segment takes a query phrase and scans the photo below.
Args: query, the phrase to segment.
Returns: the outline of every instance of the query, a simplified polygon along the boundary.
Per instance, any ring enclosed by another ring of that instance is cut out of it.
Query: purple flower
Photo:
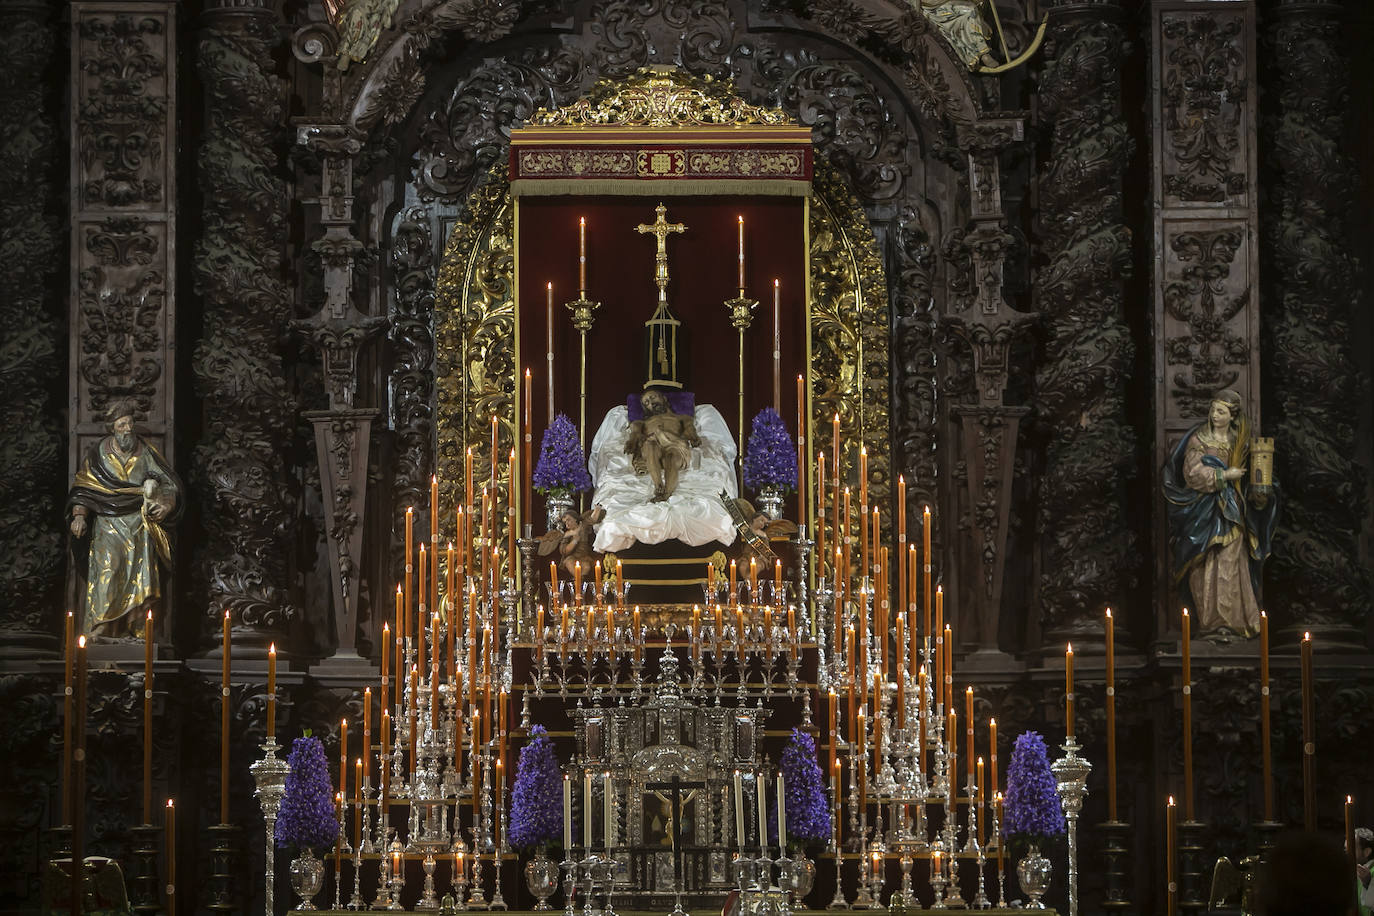
[[[340,832],[325,752],[320,739],[308,735],[294,740],[287,762],[289,769],[287,774],[275,832],[276,844],[279,848],[303,848],[328,847],[335,843]]]
[[[530,730],[531,739],[520,751],[515,782],[512,788],[508,837],[511,846],[518,849],[528,849],[552,844],[561,839],[563,824],[562,799],[562,778],[552,742],[543,726],[535,725]]]
[[[780,766],[783,773],[788,840],[798,845],[827,842],[831,835],[831,812],[828,794],[823,782],[814,739],[810,734],[795,727],[781,757]],[[776,799],[772,804],[769,816],[770,837],[777,842]]]
[[[1065,833],[1065,821],[1055,780],[1047,758],[1047,750],[1043,738],[1034,731],[1021,734],[1016,740],[1007,774],[1007,786],[1004,804],[1006,818],[1001,830],[1009,837],[1023,837],[1032,843]]]
[[[765,486],[778,486],[788,491],[795,490],[798,472],[795,446],[780,417],[772,407],[765,407],[755,416],[747,446],[743,469],[744,483],[756,492]]]
[[[567,495],[591,488],[592,482],[586,468],[576,428],[565,414],[559,413],[545,432],[541,444],[540,456],[532,478],[533,486],[541,492]]]

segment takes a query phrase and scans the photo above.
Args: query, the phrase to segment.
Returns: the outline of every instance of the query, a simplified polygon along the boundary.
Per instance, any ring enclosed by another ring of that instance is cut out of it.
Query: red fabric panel
[[[535,449],[547,422],[545,283],[554,283],[555,410],[578,420],[579,336],[563,303],[577,298],[578,217],[587,218],[588,298],[602,303],[588,338],[587,446],[607,411],[641,389],[645,378],[646,322],[656,304],[653,235],[634,232],[637,225],[654,223],[657,197],[604,196],[600,197],[522,197],[519,202],[518,258],[519,366],[533,370]],[[786,197],[665,197],[668,223],[685,223],[687,232],[668,237],[670,307],[685,331],[679,345],[679,373],[685,388],[695,392],[697,404],[714,404],[737,436],[737,336],[722,302],[737,295],[737,215],[745,216],[746,295],[759,301],[751,328],[746,332],[745,422],[772,400],[772,280],[781,279],[781,414],[789,429],[796,435],[796,376],[805,370],[804,200]]]

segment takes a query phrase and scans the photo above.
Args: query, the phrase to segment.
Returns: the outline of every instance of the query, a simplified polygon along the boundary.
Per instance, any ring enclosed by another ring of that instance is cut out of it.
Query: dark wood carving
[[[1051,126],[1049,154],[1041,169],[1041,221],[1045,266],[1038,272],[1036,290],[1046,329],[1043,358],[1036,372],[1037,424],[1046,447],[1039,497],[1039,532],[1042,552],[1040,596],[1045,634],[1056,640],[1085,631],[1100,632],[1103,607],[1119,607],[1133,586],[1137,547],[1128,519],[1126,496],[1134,464],[1136,433],[1128,417],[1124,389],[1134,350],[1123,312],[1123,279],[1130,274],[1130,230],[1124,225],[1122,211],[1123,176],[1133,145],[1121,113],[1121,71],[1125,36],[1116,2],[1051,8],[1050,51],[1041,91],[1042,113]]]
[[[1247,86],[1246,15],[1222,15],[1195,6],[1196,14],[1166,15],[1161,19],[1162,55],[1167,61],[1159,96],[1169,151],[1162,179],[1165,205],[1171,206],[1193,202],[1244,204],[1248,196],[1249,160],[1245,134],[1248,124]]]
[[[1355,629],[1363,634],[1370,609],[1369,557],[1361,555],[1359,533],[1366,518],[1367,471],[1357,459],[1358,404],[1368,397],[1352,358],[1352,319],[1361,300],[1349,213],[1358,186],[1346,140],[1358,105],[1351,97],[1344,21],[1340,3],[1279,4],[1267,28],[1266,40],[1272,54],[1267,80],[1273,104],[1264,123],[1264,170],[1269,186],[1268,204],[1261,213],[1265,315],[1263,344],[1269,432],[1276,437],[1276,472],[1287,499],[1266,584],[1266,601],[1283,623],[1297,627],[1335,628],[1337,638],[1356,639]]]
[[[391,253],[396,295],[391,305],[389,340],[392,360],[391,381],[392,392],[390,421],[394,437],[395,464],[391,484],[391,541],[389,581],[398,582],[405,578],[403,536],[407,506],[425,507],[428,503],[428,480],[434,470],[434,349],[433,326],[434,293],[438,266],[428,209],[412,206],[400,216]]]
[[[292,302],[284,282],[286,187],[280,176],[284,135],[281,81],[274,75],[273,53],[280,43],[270,4],[223,1],[208,4],[199,31],[196,64],[205,95],[206,126],[198,152],[204,212],[195,258],[196,288],[203,301],[205,331],[193,358],[196,387],[204,408],[204,435],[194,457],[195,498],[204,505],[205,542],[197,567],[210,634],[227,611],[249,639],[236,645],[264,650],[274,634],[279,641],[295,612],[288,589],[290,528],[296,517],[296,500],[287,471],[286,451],[296,415],[282,357]]]
[[[1249,243],[1245,223],[1221,224],[1216,228],[1179,229],[1168,234],[1163,296],[1165,311],[1172,327],[1180,331],[1166,336],[1164,360],[1170,376],[1166,382],[1182,416],[1201,420],[1215,391],[1235,386],[1252,359],[1250,341],[1238,333],[1233,321],[1251,302],[1251,290],[1245,268],[1248,261]]]
[[[967,226],[952,233],[945,249],[951,257],[950,290],[945,321],[953,335],[963,341],[973,372],[973,401],[956,404],[952,410],[960,426],[963,443],[960,473],[965,486],[959,512],[965,558],[972,564],[963,577],[959,603],[972,626],[960,626],[960,644],[983,653],[997,653],[1013,478],[1020,425],[1030,408],[1005,404],[1004,395],[1012,375],[1012,346],[1035,315],[1015,310],[1004,299],[1004,267],[1015,239],[1007,230],[1001,195],[1002,176],[999,161],[1003,153],[1015,148],[1025,136],[1020,117],[988,118],[960,131],[960,143],[967,153],[972,216]]]
[[[0,417],[0,655],[55,649],[63,559],[62,495],[65,491],[60,395],[65,385],[62,370],[61,271],[64,253],[60,223],[62,156],[54,108],[58,99],[44,87],[53,75],[58,38],[53,6],[41,1],[0,4],[0,123],[7,125],[0,137],[0,243],[5,273],[5,291],[0,297],[0,386],[6,392]]]
[[[140,427],[174,461],[174,374],[170,369],[173,347],[175,272],[175,153],[174,149],[176,29],[175,4],[130,9],[85,7],[73,13],[72,53],[77,62],[73,95],[71,154],[77,183],[71,195],[73,282],[70,323],[73,331],[70,465],[73,470],[82,451],[107,432],[105,412],[112,400],[129,397],[138,405]]]
[[[1222,9],[1184,0],[1173,0],[1153,6],[1151,43],[1154,126],[1154,259],[1155,493],[1159,494],[1159,475],[1170,447],[1203,417],[1215,391],[1232,388],[1243,396],[1254,434],[1270,434],[1261,423],[1262,404],[1259,380],[1259,253],[1256,241],[1257,218],[1255,4],[1241,1]],[[1161,588],[1157,626],[1163,632],[1177,631],[1180,603],[1171,585],[1172,560],[1167,547],[1162,494],[1157,496],[1153,537],[1156,572]]]

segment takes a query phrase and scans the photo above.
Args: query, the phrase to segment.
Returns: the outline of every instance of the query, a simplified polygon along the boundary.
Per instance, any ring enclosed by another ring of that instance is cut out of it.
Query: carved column
[[[205,126],[198,154],[203,217],[194,263],[197,291],[203,300],[204,330],[192,362],[204,414],[204,430],[194,458],[194,497],[202,501],[206,543],[197,566],[207,598],[207,621],[214,635],[225,611],[233,615],[235,650],[264,653],[270,641],[281,642],[295,612],[288,593],[291,527],[296,517],[296,497],[289,483],[287,452],[295,414],[282,357],[292,302],[283,278],[287,237],[286,188],[280,174],[285,142],[281,81],[274,75],[278,25],[271,0],[208,0],[202,16],[195,62],[204,91]]]
[[[1037,301],[1045,320],[1044,358],[1036,374],[1037,424],[1046,444],[1038,524],[1042,549],[1039,584],[1043,633],[1048,643],[1101,634],[1104,606],[1121,607],[1135,582],[1136,550],[1127,503],[1137,434],[1130,423],[1124,391],[1134,349],[1124,317],[1123,287],[1130,270],[1130,233],[1122,218],[1123,177],[1132,144],[1120,111],[1124,36],[1118,2],[1073,3],[1060,1],[1050,7],[1049,58],[1041,85],[1041,109],[1050,129],[1050,149],[1040,177],[1040,222],[1046,263],[1037,276]]]
[[[998,635],[1013,474],[1020,424],[1030,408],[1003,403],[1010,372],[1009,355],[1016,336],[1035,315],[1012,309],[1003,298],[1003,266],[1013,243],[1002,208],[1000,154],[1023,139],[1023,123],[1018,116],[980,121],[960,132],[959,143],[968,156],[971,220],[967,229],[954,235],[946,249],[961,279],[947,304],[945,321],[971,349],[977,402],[952,407],[961,427],[966,503],[959,514],[972,520],[965,532],[967,554],[975,559],[970,584],[964,593],[973,614],[972,625],[959,627],[974,638],[964,645],[984,657],[1000,655]]]
[[[51,95],[45,89],[62,69],[55,59],[58,19],[49,0],[6,0],[0,3],[0,123],[6,125],[0,140],[0,247],[6,292],[0,299],[0,387],[6,392],[0,422],[0,657],[58,650],[60,626],[56,616],[63,564],[61,494],[64,490],[60,406],[53,394],[64,389],[59,356],[62,337],[59,269],[64,255],[58,213],[62,172],[61,140]]]
[[[1260,434],[1259,311],[1255,129],[1255,10],[1252,2],[1216,3],[1161,0],[1153,5],[1152,50],[1154,141],[1153,179],[1154,215],[1155,439],[1154,468],[1162,468],[1169,450],[1189,428],[1203,419],[1213,394],[1222,387],[1237,390],[1245,400],[1255,436]],[[1167,522],[1162,496],[1156,498],[1155,531],[1156,581],[1172,583],[1172,560],[1167,549]],[[1169,583],[1157,623],[1160,632],[1177,631],[1181,603]]]
[[[1365,520],[1366,472],[1357,459],[1358,406],[1369,396],[1352,359],[1352,314],[1362,306],[1358,265],[1353,252],[1349,206],[1357,197],[1357,178],[1347,150],[1352,121],[1363,102],[1349,97],[1350,73],[1342,3],[1320,2],[1278,2],[1268,12],[1266,34],[1269,109],[1263,122],[1267,205],[1261,214],[1260,240],[1264,256],[1264,377],[1269,434],[1276,438],[1276,472],[1285,500],[1266,581],[1265,599],[1283,627],[1313,630],[1316,641],[1360,643],[1370,606],[1369,556],[1361,557],[1359,533]]]
[[[328,547],[337,646],[333,656],[325,660],[324,668],[344,673],[339,669],[370,664],[357,655],[358,592],[371,424],[376,411],[355,408],[357,356],[365,340],[385,325],[385,317],[364,315],[352,303],[354,263],[363,246],[353,233],[353,165],[362,143],[351,130],[341,125],[313,124],[298,127],[298,142],[322,158],[320,218],[325,234],[311,245],[321,259],[325,300],[318,314],[295,324],[321,352],[330,409],[305,414],[314,424]]]

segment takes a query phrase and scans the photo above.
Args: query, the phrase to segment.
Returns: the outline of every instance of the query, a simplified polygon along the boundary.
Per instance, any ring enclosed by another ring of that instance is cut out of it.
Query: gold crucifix
[[[666,292],[669,276],[667,262],[666,240],[669,233],[684,233],[687,227],[680,223],[667,223],[666,218],[666,207],[661,201],[655,209],[656,219],[655,224],[639,224],[635,230],[642,234],[652,234],[656,237],[657,245],[655,259],[655,282],[659,290],[659,301],[665,304],[667,300]]]

